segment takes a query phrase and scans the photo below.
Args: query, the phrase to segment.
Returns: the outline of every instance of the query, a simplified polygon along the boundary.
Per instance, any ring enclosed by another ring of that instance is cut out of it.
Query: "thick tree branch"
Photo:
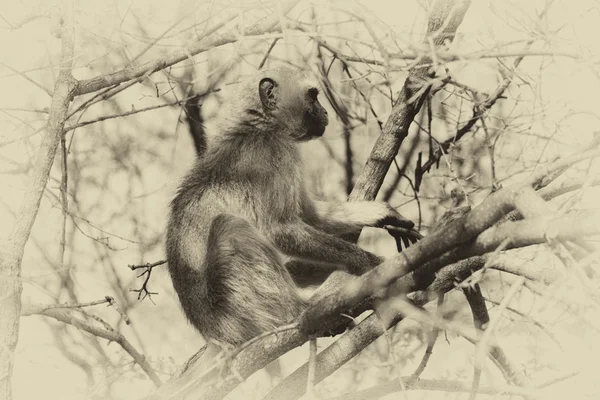
[[[297,329],[293,329],[266,336],[257,341],[251,343],[240,352],[234,351],[232,358],[226,355],[214,353],[212,345],[206,347],[188,361],[181,371],[146,400],[175,400],[192,399],[215,400],[223,399],[226,395],[245,379],[271,361],[281,356],[287,352],[305,343],[308,339],[307,335],[302,335]]]
[[[524,221],[493,225],[515,208],[515,200],[522,197],[522,193],[549,173],[587,158],[600,156],[600,150],[592,150],[559,160],[541,168],[528,179],[512,188],[504,188],[492,194],[479,205],[462,217],[449,223],[446,227],[429,235],[403,252],[396,255],[362,276],[350,279],[340,291],[323,299],[316,305],[309,307],[301,316],[301,329],[309,334],[331,330],[339,314],[345,312],[366,299],[387,288],[390,283],[429,262],[435,263],[432,273],[443,266],[458,260],[492,251],[504,241],[508,241],[508,248],[521,247],[545,242],[548,237],[556,238],[558,234],[570,238],[575,238],[596,233],[600,227],[596,226],[595,220],[587,220],[593,213],[563,217],[550,221],[546,218],[535,218]],[[415,288],[403,292],[409,294]],[[574,224],[573,219],[579,222]]]
[[[419,275],[429,275],[437,270],[435,281],[427,288],[429,293],[444,293],[454,288],[456,281],[464,280],[474,271],[480,268],[487,262],[494,266],[487,257],[472,257],[472,254],[479,254],[493,250],[508,238],[515,238],[507,247],[516,247],[545,242],[550,231],[555,238],[566,239],[600,231],[594,220],[600,216],[596,214],[581,213],[574,216],[568,215],[550,221],[544,218],[516,222],[508,221],[484,231],[475,241],[459,250],[449,252],[400,278],[391,289],[400,288],[399,292],[419,290],[411,296],[416,304],[423,305],[432,300],[422,285],[423,280]],[[244,379],[271,360],[281,355],[290,349],[302,344],[308,339],[307,335],[296,330],[290,330],[263,339],[250,345],[231,359],[225,358],[208,366],[197,360],[192,361],[185,372],[163,387],[152,399],[182,399],[192,394],[200,398],[220,399]],[[376,315],[372,315],[344,335],[330,347],[319,353],[315,378],[316,383],[328,376],[360,352],[385,331]],[[303,367],[290,376],[268,395],[267,399],[298,398],[306,388],[306,379],[307,367]],[[490,357],[513,377],[513,370],[503,354],[490,348]],[[525,276],[531,275],[545,281],[550,280],[540,275],[549,271],[528,271],[529,265],[524,265],[522,270],[515,271]],[[403,318],[398,314],[389,320],[385,328],[390,328]],[[452,260],[468,258],[452,265]]]
[[[319,353],[317,360],[316,381],[320,382],[341,367],[384,333],[384,327],[381,320],[373,313],[351,330],[342,335],[337,341]],[[418,287],[414,283],[421,280],[414,275],[422,273],[422,268],[399,279],[398,285],[405,288],[410,286],[419,291],[410,295],[414,303],[421,306],[426,304],[447,292],[455,288],[456,282],[460,282],[482,267],[489,259],[485,256],[477,256],[446,266],[437,272],[435,280],[425,291],[425,287]],[[306,363],[289,376],[268,394],[264,400],[273,400],[283,398],[292,400],[300,397],[303,393],[307,375],[307,368]],[[495,354],[492,347],[490,355],[494,362],[501,366],[503,371],[512,371],[509,362],[502,358],[503,354]],[[403,321],[403,316],[398,313],[386,321],[385,330]],[[528,264],[526,268],[533,267]]]

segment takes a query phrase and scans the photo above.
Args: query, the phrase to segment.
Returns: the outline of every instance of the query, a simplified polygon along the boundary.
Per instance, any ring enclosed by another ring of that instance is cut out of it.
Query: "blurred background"
[[[133,271],[127,267],[164,260],[164,235],[168,206],[182,174],[190,168],[196,156],[190,128],[200,122],[208,136],[214,135],[212,122],[228,86],[258,68],[286,64],[312,71],[324,85],[320,101],[328,110],[331,121],[323,138],[302,145],[308,189],[319,199],[344,201],[367,159],[410,68],[416,61],[414,56],[429,50],[423,42],[430,5],[429,1],[300,1],[284,19],[284,3],[265,1],[200,1],[117,0],[105,2],[74,2],[75,60],[74,78],[87,79],[163,57],[211,35],[239,35],[235,43],[213,48],[144,78],[106,100],[93,93],[75,99],[66,137],[68,182],[66,210],[61,188],[63,159],[58,153],[23,260],[23,303],[89,302],[112,296],[133,323],[126,325],[120,314],[106,304],[84,309],[124,335],[145,357],[163,381],[204,344],[202,337],[187,323],[177,301],[165,265],[154,267],[144,290],[144,268]],[[527,176],[538,165],[559,156],[579,152],[598,135],[600,76],[598,32],[600,5],[596,0],[473,1],[450,49],[456,60],[436,63],[436,72],[450,80],[431,83],[435,91],[416,118],[378,196],[416,222],[424,235],[444,212],[460,205],[476,205],[493,190]],[[58,71],[61,44],[56,35],[61,2],[4,0],[0,8],[0,235],[9,235],[25,189],[25,179],[35,158],[51,100],[45,89],[52,90]],[[594,373],[600,353],[597,341],[600,326],[597,279],[583,289],[574,276],[546,289],[545,296],[522,290],[511,305],[519,312],[504,312],[496,332],[515,362],[536,379],[549,379],[557,373],[577,372],[576,376],[556,385],[546,398],[563,398],[576,390],[580,399],[600,396]],[[153,384],[120,346],[53,319],[35,315],[22,318],[13,379],[14,399],[123,399],[138,398],[154,390]],[[391,349],[383,337],[319,386],[317,391],[325,398],[377,384],[410,372],[418,365],[427,342],[427,328],[409,322],[390,331]],[[424,377],[469,381],[472,373],[472,344],[450,333],[437,346]],[[473,111],[509,77],[509,86],[472,131],[453,144],[455,132],[473,117]],[[384,231],[366,229],[359,244],[386,257],[396,253],[395,243]],[[542,246],[512,252],[522,262],[552,266],[560,260],[556,253]],[[262,371],[238,390],[238,398],[260,398],[277,378]],[[460,293],[449,294],[443,312],[446,317],[469,324],[472,317]],[[482,282],[486,298],[499,301],[511,280],[491,271]],[[280,361],[285,374],[306,361],[307,349],[295,349]],[[597,208],[597,190],[591,188],[568,203],[569,207]],[[272,15],[279,15],[283,28],[256,35],[250,27]],[[465,393],[408,392],[407,398],[468,398]],[[446,142],[445,153],[426,172],[422,169],[438,143]],[[484,370],[483,381],[496,381],[499,374],[491,368]],[[578,168],[585,174],[597,174],[598,167],[587,163]],[[189,113],[194,109],[201,112],[194,120]]]

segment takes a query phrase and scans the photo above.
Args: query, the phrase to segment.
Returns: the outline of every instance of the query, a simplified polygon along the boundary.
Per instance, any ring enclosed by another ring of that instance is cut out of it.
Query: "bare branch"
[[[41,304],[29,305],[27,311],[22,311],[20,316],[25,316],[35,314],[42,314],[45,310],[58,309],[58,308],[65,309],[84,308],[107,303],[115,308],[115,310],[119,313],[126,324],[130,324],[129,318],[123,313],[118,304],[112,296],[105,296],[105,298],[101,300],[79,303],[68,303],[46,304]]]
[[[515,207],[514,201],[520,191],[530,186],[543,175],[586,158],[600,156],[600,150],[593,150],[559,160],[541,169],[524,182],[512,188],[504,188],[491,195],[466,215],[452,222],[442,229],[431,234],[409,248],[370,271],[359,277],[351,279],[338,293],[322,299],[317,305],[309,307],[301,316],[301,329],[309,333],[313,333],[331,330],[329,324],[336,323],[336,316],[371,296],[386,288],[392,282],[413,270],[434,259],[438,268],[458,260],[492,251],[504,241],[509,241],[508,248],[520,247],[547,242],[547,238],[573,238],[597,233],[600,228],[587,218],[594,217],[594,213],[587,213],[548,220],[548,218],[535,218],[524,221],[494,225]]]
[[[437,339],[440,329],[437,323],[430,329],[428,336],[428,341],[426,349],[420,363],[411,376],[411,379],[418,379],[422,373],[425,369],[433,353],[433,349]],[[438,302],[436,312],[436,318],[441,318],[441,313],[443,305],[444,299],[444,295],[442,294],[438,296]]]
[[[154,60],[138,66],[130,66],[122,70],[107,75],[103,75],[77,82],[76,95],[80,95],[93,92],[134,79],[145,76],[149,76],[153,73],[178,63],[190,57],[214,48],[239,41],[239,28],[235,27],[225,33],[206,37],[199,41],[169,55]],[[253,26],[245,30],[244,36],[254,36],[278,30],[278,25],[280,21],[280,15],[277,13],[273,13]],[[281,5],[282,13],[286,14],[297,4],[299,0],[288,0]]]
[[[354,400],[373,399],[382,397],[405,390],[422,391],[437,391],[447,393],[453,393],[470,392],[469,384],[465,382],[437,380],[429,379],[420,379],[416,380],[411,377],[403,377],[401,382],[397,379],[393,381],[374,387],[332,398],[326,400]],[[479,393],[493,396],[498,395],[505,394],[524,397],[528,399],[539,399],[541,395],[538,390],[530,389],[526,389],[515,386],[505,385],[500,385],[496,386],[485,386],[479,388]]]
[[[41,306],[28,305],[24,305],[21,316],[28,316],[36,314],[53,318],[59,321],[73,326],[81,330],[110,341],[118,343],[133,359],[142,369],[158,388],[162,383],[161,380],[147,361],[144,355],[138,352],[132,344],[119,332],[111,328],[108,324],[104,323],[100,327],[76,316],[74,313],[65,309],[61,309],[45,305]]]
[[[48,121],[46,127],[46,133],[43,137],[30,174],[30,180],[17,215],[16,221],[8,240],[0,245],[0,277],[0,291],[3,310],[0,314],[0,398],[12,399],[10,380],[12,375],[13,359],[13,353],[18,340],[19,320],[21,305],[21,264],[25,246],[29,238],[31,230],[39,210],[41,199],[45,189],[56,152],[63,131],[64,121],[69,104],[73,97],[73,80],[71,73],[73,54],[73,31],[68,19],[63,21],[61,29],[62,41],[61,68],[55,86]]]
[[[149,111],[180,104],[185,103],[191,99],[199,98],[209,94],[209,92],[205,93],[194,96],[188,98],[182,99],[167,103],[143,108],[117,114],[108,115],[91,120],[81,122],[71,125],[65,127],[65,132],[77,129],[84,126],[111,119],[119,118],[128,116],[144,112]],[[217,92],[221,89],[217,89],[210,92]]]
[[[132,292],[138,293],[138,300],[144,300],[147,296],[150,301],[152,301],[152,295],[159,293],[155,292],[151,292],[148,288],[148,285],[150,280],[153,268],[167,263],[167,260],[161,260],[153,263],[148,263],[140,265],[129,265],[128,267],[133,271],[140,269],[144,269],[144,271],[138,275],[138,279],[139,278],[145,275],[145,278],[140,289],[130,289],[131,293]]]
[[[425,64],[430,62],[429,58],[424,57],[410,72],[388,119],[384,125],[383,129],[374,146],[367,162],[356,182],[354,189],[349,197],[350,200],[373,200],[380,188],[387,172],[402,143],[408,134],[410,125],[419,111],[422,103],[430,88],[428,83],[434,75]],[[445,40],[452,40],[470,4],[469,0],[455,1],[441,0],[436,2],[429,20],[425,43],[429,43],[429,38],[433,37],[434,44],[438,46],[444,44]]]
[[[34,85],[43,91],[49,96],[51,97],[53,96],[52,91],[35,81],[28,76],[24,73],[16,70],[10,66],[5,63],[0,63],[4,66],[20,76]]]

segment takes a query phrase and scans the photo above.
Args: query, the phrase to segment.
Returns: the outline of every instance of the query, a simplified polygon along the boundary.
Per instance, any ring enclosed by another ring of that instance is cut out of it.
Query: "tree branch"
[[[151,75],[153,73],[178,63],[190,57],[209,50],[213,48],[236,42],[240,39],[240,27],[236,26],[227,32],[222,34],[214,34],[204,38],[199,41],[169,55],[161,57],[138,66],[131,66],[111,74],[98,76],[90,79],[79,81],[76,90],[76,95],[80,95],[89,93],[138,78]],[[280,14],[275,12],[254,25],[243,32],[243,36],[254,36],[275,31],[280,21]],[[281,10],[284,15],[288,13],[300,0],[288,0],[281,4]]]
[[[337,316],[346,311],[382,290],[386,290],[389,284],[416,269],[424,269],[424,264],[434,262],[434,267],[438,269],[450,263],[476,255],[480,255],[495,249],[504,241],[508,241],[507,248],[522,247],[545,242],[549,237],[554,238],[560,237],[573,238],[597,233],[600,229],[592,218],[596,217],[594,213],[583,213],[574,216],[570,215],[550,220],[545,217],[534,218],[523,221],[493,225],[515,208],[515,199],[521,198],[520,193],[541,179],[544,175],[587,158],[600,156],[600,150],[592,150],[559,160],[543,167],[528,179],[512,188],[504,188],[492,194],[479,205],[462,217],[449,223],[446,227],[429,235],[404,251],[389,259],[374,269],[359,277],[353,278],[338,292],[322,299],[319,303],[311,306],[301,316],[300,329],[309,334],[333,330],[332,324],[338,324]],[[397,287],[401,292],[408,293],[419,288],[408,290]]]
[[[71,74],[73,55],[73,31],[69,19],[61,22],[62,49],[61,58],[61,68],[54,88],[49,116],[46,128],[46,133],[43,137],[31,171],[29,184],[16,217],[16,221],[8,240],[0,244],[0,304],[0,373],[0,398],[11,400],[12,394],[10,381],[12,374],[14,350],[17,346],[22,285],[20,278],[23,253],[38,212],[40,204],[63,130],[65,118],[70,103],[73,98],[73,85],[74,81]]]
[[[460,393],[469,391],[469,384],[458,381],[449,381],[429,379],[415,379],[411,377],[403,377],[400,383],[398,379],[377,386],[359,391],[355,393],[347,393],[341,396],[327,399],[328,400],[356,400],[373,399],[385,396],[406,390],[421,391],[437,391],[447,393]],[[493,396],[495,395],[508,394],[516,396],[521,396],[530,399],[540,399],[539,391],[534,389],[526,389],[515,386],[505,385],[499,385],[497,386],[490,386],[480,387],[479,393]]]
[[[429,91],[434,72],[428,67],[432,60],[428,57],[424,57],[411,70],[387,121],[373,148],[365,166],[358,177],[354,188],[348,200],[374,200],[380,188],[392,162],[408,133],[410,126],[421,107],[423,100]],[[432,39],[434,46],[441,46],[447,40],[452,40],[470,4],[470,0],[440,0],[435,3],[429,19],[427,32],[424,43],[429,44]]]
[[[147,361],[144,355],[138,352],[132,344],[119,332],[113,329],[107,324],[103,322],[102,327],[98,326],[78,317],[69,309],[53,307],[55,305],[25,305],[20,316],[28,316],[36,314],[53,318],[59,321],[73,326],[81,330],[91,334],[119,344],[133,359],[142,369],[158,388],[162,384],[161,380]]]

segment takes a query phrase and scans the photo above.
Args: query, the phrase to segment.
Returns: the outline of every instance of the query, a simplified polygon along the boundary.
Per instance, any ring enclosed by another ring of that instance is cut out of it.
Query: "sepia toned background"
[[[58,150],[24,254],[21,275],[23,304],[88,303],[112,296],[120,311],[106,303],[74,310],[75,317],[92,326],[107,324],[140,352],[163,382],[205,343],[202,338],[186,321],[173,290],[165,265],[154,267],[146,287],[143,267],[134,271],[128,267],[164,260],[164,233],[169,204],[182,174],[190,168],[196,155],[183,103],[194,94],[204,94],[201,109],[208,136],[214,135],[212,121],[231,84],[258,68],[266,57],[265,68],[285,63],[318,73],[324,65],[336,99],[345,108],[345,121],[321,94],[321,101],[329,111],[330,123],[323,138],[302,145],[308,189],[319,199],[344,201],[369,155],[414,60],[401,55],[428,51],[423,42],[430,5],[428,1],[300,1],[287,16],[305,29],[285,21],[281,3],[262,1],[117,1],[73,2],[69,5],[75,39],[73,77],[81,80],[133,67],[178,51],[208,35],[237,31],[238,41],[196,55],[142,79],[124,91],[75,113],[66,124],[65,146],[68,154],[65,171],[62,150]],[[562,156],[580,153],[599,144],[600,114],[597,97],[600,92],[600,3],[594,0],[516,1],[473,0],[450,48],[456,59],[438,65],[453,81],[439,89],[417,117],[378,195],[427,232],[445,211],[464,205],[477,205],[494,190],[525,179],[538,166]],[[514,262],[559,272],[559,279],[535,290],[522,288],[511,300],[510,309],[495,315],[495,309],[514,283],[515,276],[490,270],[480,279],[498,339],[514,363],[537,385],[552,382],[548,389],[540,388],[540,398],[600,399],[597,376],[600,324],[597,236],[584,238],[590,249],[584,265],[565,248],[549,245],[532,246],[503,254]],[[27,192],[45,127],[60,63],[61,39],[56,37],[65,2],[4,0],[0,8],[0,238],[9,240]],[[21,316],[11,380],[15,399],[139,399],[157,389],[124,347],[69,323],[42,315]],[[429,327],[409,321],[394,328],[316,388],[321,398],[332,398],[409,374],[419,365],[427,344]],[[473,372],[474,346],[453,332],[441,333],[423,378],[470,382]],[[509,86],[479,124],[440,158],[439,165],[424,173],[417,197],[413,191],[419,157],[426,162],[434,141],[445,142],[472,117],[473,107],[494,92],[509,77]],[[587,160],[566,171],[560,180],[584,179],[583,188],[551,203],[560,215],[570,210],[598,210],[598,160]],[[279,378],[263,370],[233,393],[231,398],[261,398]],[[459,290],[448,294],[441,314],[446,318],[470,328],[472,315]],[[386,257],[397,252],[393,239],[381,230],[365,229],[359,244]],[[243,31],[267,16],[280,15],[284,29],[255,35]],[[308,350],[303,346],[279,360],[284,375],[306,362]],[[469,398],[469,392],[415,391],[406,392],[407,399]],[[316,49],[321,42],[354,59],[351,79],[328,51]],[[490,361],[483,368],[482,386],[495,387],[504,381]],[[69,110],[74,111],[97,92],[75,99]],[[479,398],[512,398],[508,395],[488,396],[480,393]],[[319,349],[333,340],[321,339]],[[0,308],[7,307],[0,292]],[[525,58],[513,69],[516,58]]]

